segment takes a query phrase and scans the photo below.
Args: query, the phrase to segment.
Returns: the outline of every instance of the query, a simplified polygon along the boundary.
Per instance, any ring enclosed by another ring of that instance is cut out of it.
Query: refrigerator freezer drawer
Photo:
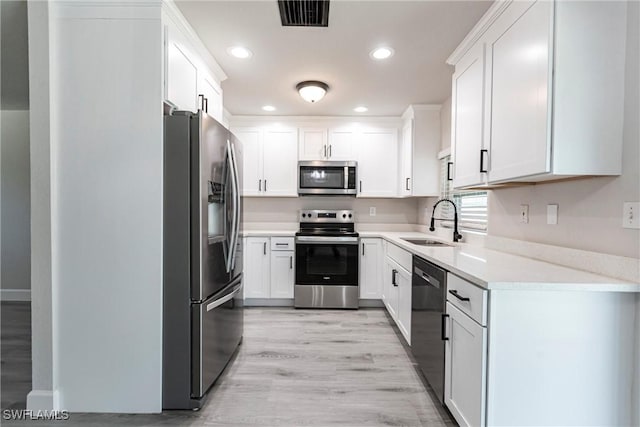
[[[231,284],[220,295],[215,295],[202,303],[192,304],[192,335],[191,394],[193,399],[201,398],[215,381],[222,372],[242,339],[243,324],[242,291],[242,282],[240,278]]]

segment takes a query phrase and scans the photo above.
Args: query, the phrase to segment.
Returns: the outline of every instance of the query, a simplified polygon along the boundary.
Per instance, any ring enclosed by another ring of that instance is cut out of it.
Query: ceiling
[[[380,116],[399,116],[411,104],[440,104],[450,96],[452,67],[445,64],[446,59],[489,7],[490,1],[363,1],[331,0],[328,28],[281,27],[277,1],[177,1],[177,5],[229,77],[222,83],[225,108],[234,115],[355,115],[353,108],[359,105],[367,106],[369,111],[361,115]],[[322,80],[331,87],[325,98],[315,104],[306,103],[296,94],[295,85],[302,80]],[[391,46],[395,51],[394,57],[383,61],[373,61],[368,52],[381,45]],[[238,45],[246,46],[254,53],[251,58],[243,60],[230,56],[226,49]],[[261,107],[267,104],[278,108],[273,114],[262,111]]]

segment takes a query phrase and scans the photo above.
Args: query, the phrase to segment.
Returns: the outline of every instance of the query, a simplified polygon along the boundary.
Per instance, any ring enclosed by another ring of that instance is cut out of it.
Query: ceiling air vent
[[[282,26],[324,27],[328,27],[329,4],[329,0],[278,0],[280,14]]]

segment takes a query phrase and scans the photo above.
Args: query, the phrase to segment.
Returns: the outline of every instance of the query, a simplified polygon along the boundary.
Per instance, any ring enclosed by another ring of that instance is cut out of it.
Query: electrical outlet
[[[558,204],[550,204],[548,205],[547,206],[547,224],[552,225],[557,225],[558,223]]]
[[[520,205],[520,222],[523,223],[527,224],[529,221],[529,206],[527,205]]]
[[[369,215],[372,216],[376,216],[376,207],[370,207],[369,211]]]
[[[640,229],[640,202],[623,202],[623,222],[622,224],[623,228]]]

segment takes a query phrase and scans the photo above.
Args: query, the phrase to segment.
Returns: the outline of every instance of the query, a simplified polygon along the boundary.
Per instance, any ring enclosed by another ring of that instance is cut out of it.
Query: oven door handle
[[[309,244],[335,244],[358,245],[358,237],[338,237],[302,236],[298,236],[294,239],[296,243]]]

